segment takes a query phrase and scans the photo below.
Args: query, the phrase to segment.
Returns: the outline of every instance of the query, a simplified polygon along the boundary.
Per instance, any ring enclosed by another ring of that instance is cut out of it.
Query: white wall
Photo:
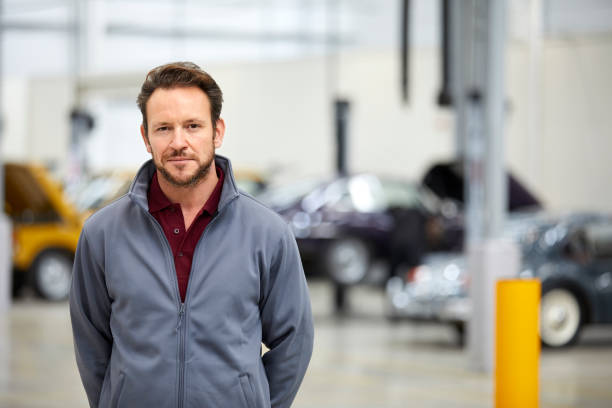
[[[2,101],[4,125],[2,151],[6,160],[31,160],[48,164],[61,164],[66,161],[69,144],[70,130],[69,117],[74,98],[72,81],[62,77],[44,78],[29,80],[18,77],[13,77],[3,82]]]
[[[333,168],[333,136],[328,93],[325,87],[325,61],[319,57],[291,62],[239,65],[212,67],[209,71],[217,80],[224,93],[225,102],[222,115],[226,119],[227,129],[224,145],[219,152],[232,158],[235,167],[266,169],[270,167],[280,168],[287,172],[298,174],[310,173],[329,174]]]
[[[451,158],[454,154],[453,117],[448,110],[438,108],[435,104],[440,85],[438,59],[437,52],[431,49],[413,51],[410,84],[410,99],[407,105],[402,104],[400,92],[399,59],[395,52],[354,53],[340,57],[339,93],[352,101],[353,107],[351,117],[350,138],[350,167],[356,171],[371,171],[398,175],[414,179],[420,177],[432,160]]]
[[[338,72],[335,86],[329,75],[330,59],[314,57],[288,62],[251,63],[209,66],[198,60],[218,81],[225,94],[224,116],[228,126],[225,144],[220,153],[231,157],[236,166],[265,170],[273,165],[292,175],[311,173],[328,174],[333,171],[334,148],[331,103],[333,95],[349,98],[352,104],[349,147],[349,167],[356,171],[374,171],[418,179],[430,161],[454,155],[453,114],[434,105],[439,85],[438,52],[432,47],[413,51],[410,104],[405,106],[400,103],[397,56],[394,51],[361,51],[341,55],[336,61]],[[507,93],[511,108],[506,119],[506,144],[509,167],[553,209],[600,209],[612,211],[612,190],[608,186],[612,170],[612,163],[607,157],[612,150],[612,116],[608,112],[612,102],[612,37],[575,38],[571,40],[545,40],[542,47],[540,76],[536,82],[541,102],[537,133],[530,139],[528,128],[528,77],[529,55],[525,43],[515,42],[509,46],[507,65]],[[69,98],[60,85],[51,81],[33,81],[28,84],[18,83],[5,87],[5,101],[13,101],[8,108],[7,136],[4,151],[16,156],[62,159],[68,135],[65,112]],[[134,102],[143,73],[108,79],[102,88],[118,87],[112,92],[91,90],[85,94],[99,123],[88,149],[91,163],[99,170],[105,167],[137,167],[146,157],[138,131],[140,117]],[[16,117],[29,123],[26,132]],[[23,108],[23,94],[28,94],[27,109]]]
[[[17,160],[28,156],[29,135],[28,134],[28,89],[29,84],[27,80],[23,78],[11,78],[3,80],[2,87],[2,145],[0,149],[5,160]]]
[[[542,50],[538,92],[541,100],[535,139],[529,139],[527,116],[528,74],[527,69],[529,61],[527,50],[518,44],[513,45],[509,53],[507,89],[513,108],[507,120],[507,158],[512,169],[528,183],[543,199],[550,208],[564,210],[597,209],[612,211],[612,190],[609,186],[609,181],[612,176],[612,162],[609,158],[612,148],[612,116],[609,112],[612,105],[612,37],[575,38],[564,40],[549,40],[544,43]]]

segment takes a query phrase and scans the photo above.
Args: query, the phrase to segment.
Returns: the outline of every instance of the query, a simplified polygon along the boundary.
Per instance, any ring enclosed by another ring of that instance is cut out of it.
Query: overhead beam
[[[353,39],[324,33],[320,35],[301,32],[244,32],[228,30],[206,30],[170,27],[166,28],[143,26],[137,26],[125,24],[110,24],[105,28],[105,33],[110,36],[127,36],[159,39],[164,38],[173,39],[177,38],[192,39],[208,39],[247,42],[286,42],[343,45],[349,45],[355,42]],[[77,29],[76,24],[72,23],[37,22],[29,21],[9,21],[3,20],[0,27],[4,31],[57,32],[71,34]]]
[[[105,32],[109,35],[121,35],[125,36],[175,38],[200,38],[224,40],[236,41],[259,42],[263,41],[276,42],[286,41],[299,43],[342,44],[348,44],[352,42],[351,40],[334,35],[323,34],[319,35],[300,32],[243,32],[227,30],[205,30],[176,28],[170,27],[166,28],[143,26],[138,26],[123,24],[109,24]]]
[[[42,22],[26,21],[11,21],[3,20],[0,25],[2,31],[45,31],[60,32],[71,33],[75,30],[76,26],[74,23],[50,22],[40,21]]]

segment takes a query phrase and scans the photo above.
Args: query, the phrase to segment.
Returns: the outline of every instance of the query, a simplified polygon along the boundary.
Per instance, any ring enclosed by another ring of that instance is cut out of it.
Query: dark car
[[[383,259],[392,270],[395,264],[417,262],[423,253],[433,248],[448,248],[458,244],[462,234],[456,212],[445,216],[440,209],[442,205],[438,199],[425,188],[409,182],[367,174],[361,174],[325,180],[310,179],[270,189],[257,197],[280,214],[291,226],[295,234],[302,258],[306,261],[315,261],[337,284],[350,285],[363,281],[374,261]]]
[[[592,213],[553,217],[544,215],[521,217],[510,222],[506,232],[520,244],[523,260],[519,277],[524,278],[538,278],[542,285],[540,317],[540,334],[543,344],[552,347],[562,347],[575,343],[582,327],[588,324],[612,324],[612,216]],[[450,254],[431,257],[404,277],[390,279],[387,285],[388,304],[390,317],[440,321],[453,324],[460,330],[471,316],[471,306],[468,294],[469,275],[463,254]]]

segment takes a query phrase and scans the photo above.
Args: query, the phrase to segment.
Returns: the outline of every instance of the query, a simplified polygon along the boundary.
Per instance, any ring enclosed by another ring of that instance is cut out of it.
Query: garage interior
[[[435,0],[231,0],[1,0],[0,5],[0,123],[0,197],[5,209],[0,215],[0,407],[78,407],[88,405],[75,362],[67,298],[73,254],[84,219],[125,192],[139,166],[149,158],[138,130],[142,119],[135,100],[144,77],[150,68],[171,61],[195,61],[216,79],[224,93],[223,117],[228,127],[221,154],[231,159],[241,187],[285,218],[297,240],[308,281],[315,322],[315,347],[310,365],[293,407],[501,407],[511,399],[527,401],[526,391],[501,375],[499,324],[521,324],[530,319],[511,312],[524,309],[539,325],[536,330],[509,331],[509,344],[526,344],[538,353],[528,366],[511,368],[533,376],[529,390],[540,407],[609,407],[612,403],[612,324],[612,163],[607,156],[612,150],[612,79],[612,5],[604,0]],[[499,281],[538,282],[538,297],[531,308],[519,294],[500,310]],[[515,388],[506,399],[499,390]]]

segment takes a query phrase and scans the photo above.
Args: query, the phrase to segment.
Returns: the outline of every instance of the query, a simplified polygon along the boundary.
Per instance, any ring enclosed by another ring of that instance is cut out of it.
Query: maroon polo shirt
[[[158,181],[157,172],[153,175],[148,192],[148,199],[149,211],[161,225],[172,250],[181,299],[184,303],[195,248],[202,234],[217,210],[222,190],[224,175],[222,170],[216,165],[218,181],[209,198],[197,215],[190,227],[186,230],[180,204],[171,202],[162,191]]]

